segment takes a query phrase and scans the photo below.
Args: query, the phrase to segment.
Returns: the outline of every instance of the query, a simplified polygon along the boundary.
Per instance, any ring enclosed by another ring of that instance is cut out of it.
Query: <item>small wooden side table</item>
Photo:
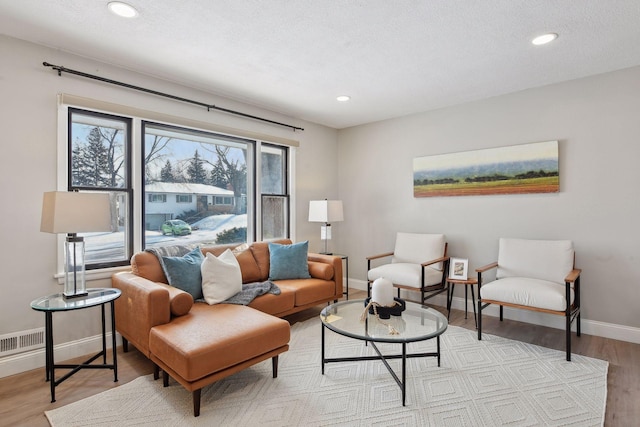
[[[449,283],[447,299],[447,306],[448,312],[447,321],[449,317],[453,298],[454,288],[456,284],[465,286],[465,319],[467,319],[467,312],[468,288],[471,287],[472,303],[474,313],[474,317],[476,328],[478,327],[477,320],[476,308],[475,295],[473,285],[477,285],[478,282],[476,278],[468,278],[466,279],[459,279],[447,278],[447,282]]]

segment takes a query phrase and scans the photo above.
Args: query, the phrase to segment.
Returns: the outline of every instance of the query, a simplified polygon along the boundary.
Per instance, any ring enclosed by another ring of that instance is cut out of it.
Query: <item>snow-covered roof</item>
[[[234,195],[233,191],[210,185],[190,183],[178,183],[157,182],[145,185],[145,192],[150,193],[165,193],[188,194],[211,195]]]

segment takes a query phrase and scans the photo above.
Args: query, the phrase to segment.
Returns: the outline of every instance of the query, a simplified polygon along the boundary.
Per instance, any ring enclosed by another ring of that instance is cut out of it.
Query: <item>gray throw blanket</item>
[[[258,296],[268,293],[278,295],[282,293],[275,283],[268,281],[259,282],[244,284],[242,286],[242,291],[222,302],[224,303],[242,305],[247,305],[253,301]]]

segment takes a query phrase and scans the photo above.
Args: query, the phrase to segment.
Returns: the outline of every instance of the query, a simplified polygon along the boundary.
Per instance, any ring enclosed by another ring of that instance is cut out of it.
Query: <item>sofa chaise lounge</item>
[[[170,376],[193,394],[194,417],[200,414],[200,390],[205,386],[264,360],[272,358],[273,378],[277,376],[278,355],[287,350],[290,337],[290,324],[281,317],[324,303],[342,298],[342,261],[340,257],[309,253],[307,260],[310,278],[274,280],[281,292],[277,295],[269,293],[257,297],[247,305],[227,304],[223,303],[210,305],[205,302],[194,301],[192,295],[170,285],[157,257],[149,252],[138,252],[131,258],[132,271],[113,274],[112,285],[122,291],[122,295],[116,302],[116,329],[122,335],[124,352],[128,351],[128,343],[132,344],[155,364],[154,378],[158,378],[161,368],[165,387]],[[243,283],[263,282],[269,280],[270,262],[269,244],[264,241],[238,247],[234,245],[202,248],[201,252],[219,256],[228,249],[232,249],[240,267]],[[276,242],[283,245],[291,244],[290,240],[284,239]]]

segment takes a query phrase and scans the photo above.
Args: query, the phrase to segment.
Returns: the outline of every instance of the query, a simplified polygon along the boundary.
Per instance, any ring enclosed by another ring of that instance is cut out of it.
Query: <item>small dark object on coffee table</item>
[[[390,307],[375,306],[371,305],[369,308],[369,314],[375,314],[376,309],[378,316],[382,319],[389,319],[391,315],[397,316],[401,316],[401,314],[406,308],[406,304],[404,300],[396,297],[393,299],[396,303],[394,306]],[[365,299],[364,304],[365,308],[369,303],[371,299],[371,297]]]

